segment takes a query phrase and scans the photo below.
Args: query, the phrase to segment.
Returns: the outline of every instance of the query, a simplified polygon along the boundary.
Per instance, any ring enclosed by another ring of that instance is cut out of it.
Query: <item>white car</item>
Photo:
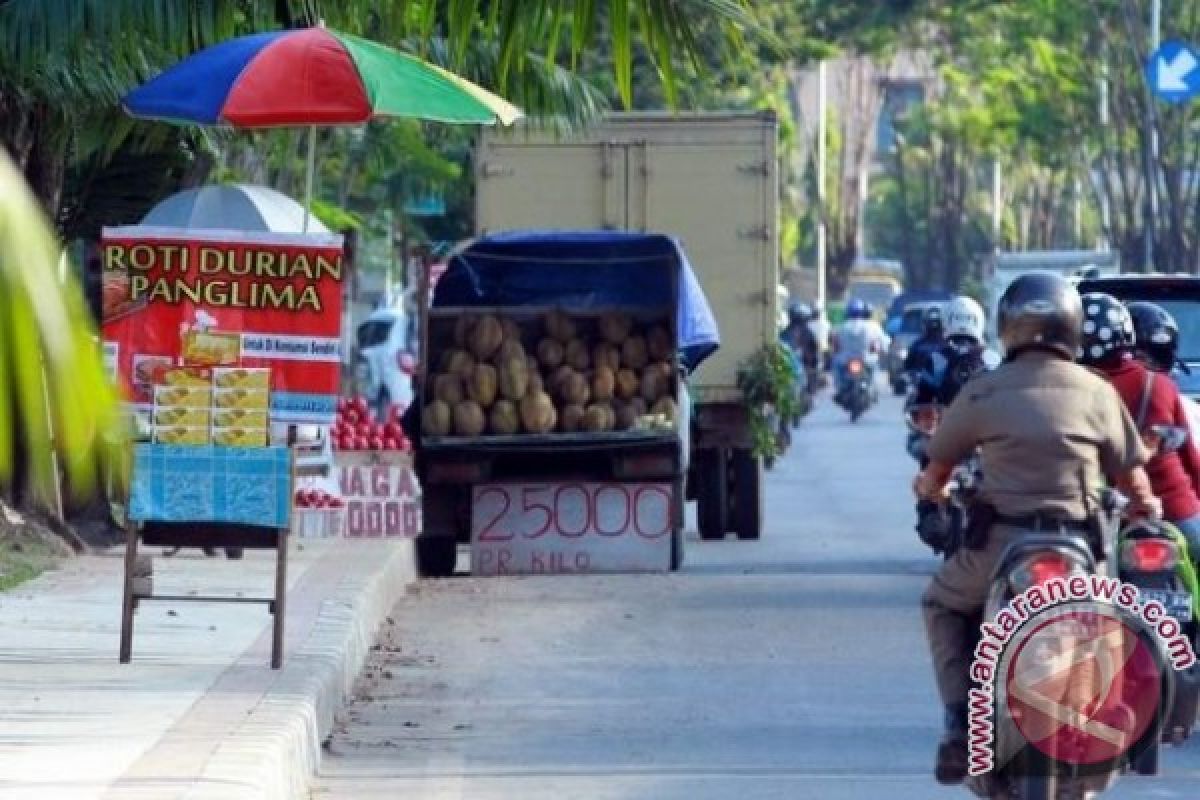
[[[376,309],[358,328],[356,336],[357,352],[354,368],[354,381],[357,392],[366,398],[382,417],[393,404],[407,408],[414,396],[412,379],[416,362],[413,354],[408,315],[400,307]]]

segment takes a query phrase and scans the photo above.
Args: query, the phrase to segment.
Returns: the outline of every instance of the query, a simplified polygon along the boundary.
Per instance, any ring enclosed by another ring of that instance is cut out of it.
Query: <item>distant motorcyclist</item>
[[[784,338],[786,342],[798,355],[806,370],[815,370],[820,363],[819,344],[810,324],[814,316],[814,312],[811,306],[806,303],[801,302],[792,304],[788,310],[789,323],[784,332]]]
[[[960,294],[949,303],[944,313],[944,343],[930,354],[927,360],[930,367],[915,385],[912,402],[919,405],[934,404],[948,407],[967,381],[986,369],[984,337],[985,318],[983,310],[976,301]]]
[[[915,379],[915,384],[905,412],[917,416],[921,427],[926,431],[936,424],[936,416],[940,410],[949,406],[968,381],[986,370],[984,336],[985,319],[983,309],[969,296],[957,296],[949,303],[945,311],[944,341],[939,348],[926,357],[924,367]],[[919,537],[937,553],[952,551],[954,542],[949,518],[938,502],[919,499],[916,505],[917,522],[916,529]],[[908,450],[923,468],[929,463],[924,447],[929,434],[914,430],[908,437]]]
[[[816,341],[819,360],[821,368],[827,370],[831,368],[830,349],[831,325],[823,305],[819,302],[812,305],[812,316],[809,321],[808,326]]]
[[[1190,428],[1183,400],[1174,382],[1160,373],[1150,369],[1135,357],[1137,329],[1131,314],[1116,298],[1104,293],[1089,293],[1082,296],[1085,315],[1080,363],[1095,369],[1114,386],[1145,439],[1154,426],[1161,425]],[[1200,455],[1190,435],[1177,451],[1153,453],[1146,467],[1153,491],[1162,501],[1164,518],[1173,523],[1188,540],[1189,551],[1193,558],[1200,554]],[[1143,329],[1148,338],[1147,345],[1156,350],[1153,330],[1147,330],[1143,319]]]
[[[847,366],[852,359],[860,358],[872,378],[881,354],[887,351],[889,339],[879,324],[873,318],[871,304],[855,297],[846,305],[846,319],[831,337],[831,348],[833,355],[833,368],[835,376],[835,397],[841,397],[849,381]]]
[[[982,610],[998,560],[1010,542],[1029,531],[1093,531],[1093,510],[1100,505],[1090,492],[1107,481],[1128,496],[1132,513],[1157,514],[1160,510],[1143,466],[1149,458],[1140,435],[1115,390],[1100,377],[1073,362],[1082,337],[1083,311],[1078,291],[1059,275],[1035,272],[1019,276],[998,301],[998,328],[1006,354],[1003,365],[968,382],[945,413],[928,445],[929,465],[914,480],[914,491],[920,499],[939,500],[954,466],[979,449],[983,473],[978,505],[971,512],[979,526],[991,516],[991,524],[974,532],[978,537],[943,563],[922,595],[922,607],[939,692],[945,707],[945,733],[938,747],[935,775],[940,784],[962,783],[967,773],[967,703],[972,635],[969,619]]]
[[[921,336],[912,343],[904,360],[903,370],[914,386],[922,380],[932,380],[936,383],[938,376],[934,373],[933,354],[940,350],[945,341],[944,332],[943,312],[940,306],[935,305],[929,307],[923,314]]]

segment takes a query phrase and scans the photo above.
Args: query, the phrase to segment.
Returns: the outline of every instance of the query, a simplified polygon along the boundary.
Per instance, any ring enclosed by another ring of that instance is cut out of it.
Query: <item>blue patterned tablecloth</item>
[[[136,445],[129,516],[135,521],[186,522],[224,522],[282,528],[289,527],[293,488],[290,450],[285,447],[256,448],[170,445],[145,443]]]

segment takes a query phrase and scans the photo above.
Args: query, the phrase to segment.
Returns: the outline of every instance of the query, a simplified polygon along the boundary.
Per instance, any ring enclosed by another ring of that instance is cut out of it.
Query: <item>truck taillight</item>
[[[487,477],[488,471],[486,462],[458,461],[449,461],[431,464],[428,470],[428,479],[431,484],[469,484],[481,482]]]
[[[641,454],[615,459],[613,467],[615,477],[620,480],[629,480],[659,477],[673,477],[677,471],[675,457],[669,453],[659,454]]]

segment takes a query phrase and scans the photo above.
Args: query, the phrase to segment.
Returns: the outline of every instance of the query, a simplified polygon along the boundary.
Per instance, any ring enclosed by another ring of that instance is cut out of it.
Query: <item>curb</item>
[[[313,621],[301,642],[287,646],[283,668],[240,723],[216,745],[202,772],[177,796],[191,800],[292,800],[306,798],[320,762],[321,741],[332,729],[335,714],[351,691],[379,628],[416,578],[413,546],[411,540],[387,543],[386,555],[369,543],[354,543],[353,565],[344,571],[333,592],[320,599]],[[230,671],[244,668],[261,672],[266,633]]]

